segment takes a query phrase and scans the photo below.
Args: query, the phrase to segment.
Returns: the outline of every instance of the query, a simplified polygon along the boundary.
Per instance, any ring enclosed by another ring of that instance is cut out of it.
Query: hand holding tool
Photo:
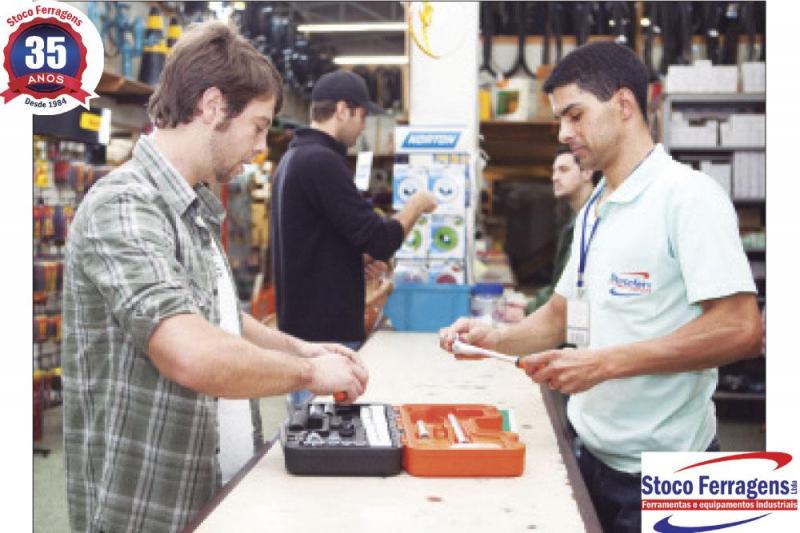
[[[490,350],[467,344],[457,339],[453,343],[452,348],[453,354],[459,354],[474,355],[498,359],[506,362],[513,363],[517,368],[522,368],[521,360],[521,356],[514,356],[503,354]]]

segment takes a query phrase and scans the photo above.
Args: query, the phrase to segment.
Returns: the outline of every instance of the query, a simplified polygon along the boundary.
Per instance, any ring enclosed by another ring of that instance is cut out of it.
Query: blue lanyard
[[[582,290],[584,285],[583,279],[590,245],[594,237],[598,225],[600,221],[599,214],[594,223],[590,233],[588,242],[585,241],[586,228],[587,224],[588,214],[592,208],[594,203],[598,200],[605,187],[604,185],[597,191],[587,204],[584,214],[581,235],[580,253],[577,280],[577,287]]]

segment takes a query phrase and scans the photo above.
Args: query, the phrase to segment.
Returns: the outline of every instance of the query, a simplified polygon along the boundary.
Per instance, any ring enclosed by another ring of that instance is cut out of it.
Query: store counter
[[[346,477],[294,476],[285,471],[282,448],[279,442],[245,468],[188,528],[200,532],[268,532],[331,531],[354,533],[437,531],[471,532],[476,531],[529,531],[567,533],[601,530],[558,424],[548,398],[522,371],[509,364],[493,360],[459,361],[439,348],[436,334],[379,331],[362,347],[361,354],[371,373],[367,393],[358,401],[399,405],[409,403],[483,403],[513,410],[521,441],[526,445],[525,470],[521,477],[499,478],[432,478],[411,476],[404,472],[392,477]]]

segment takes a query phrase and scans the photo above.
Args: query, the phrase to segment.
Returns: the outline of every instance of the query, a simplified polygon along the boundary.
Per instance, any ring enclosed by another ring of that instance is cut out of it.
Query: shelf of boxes
[[[683,92],[665,94],[662,99],[663,125],[663,145],[676,159],[690,165],[714,179],[730,197],[737,211],[743,247],[746,252],[758,292],[758,304],[763,310],[766,300],[766,239],[765,216],[766,188],[766,99],[757,76],[763,76],[763,70],[759,65],[742,67],[741,87],[755,92],[745,93],[737,92],[736,67],[719,67],[724,74],[720,86],[705,87],[701,80],[695,80],[695,87],[709,92],[688,93],[680,84],[683,74],[689,81],[691,71],[695,77],[710,72],[705,65],[694,71],[678,69],[678,89]],[[713,398],[718,401],[734,401],[763,402],[763,357],[751,361],[748,366],[728,365],[720,369],[720,385]],[[673,78],[672,89],[677,88]]]

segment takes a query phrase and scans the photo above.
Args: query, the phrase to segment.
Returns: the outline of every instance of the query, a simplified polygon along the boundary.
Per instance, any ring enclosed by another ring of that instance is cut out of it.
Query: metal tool
[[[460,444],[468,443],[469,441],[464,432],[457,419],[454,414],[450,413],[447,416],[455,434],[457,443]]]
[[[513,363],[516,367],[521,368],[521,357],[503,354],[490,350],[467,344],[457,339],[453,343],[452,348],[453,354],[478,355],[498,359],[506,362]]]
[[[425,422],[421,419],[416,422],[419,438],[422,439],[427,439],[431,437],[427,429]]]

